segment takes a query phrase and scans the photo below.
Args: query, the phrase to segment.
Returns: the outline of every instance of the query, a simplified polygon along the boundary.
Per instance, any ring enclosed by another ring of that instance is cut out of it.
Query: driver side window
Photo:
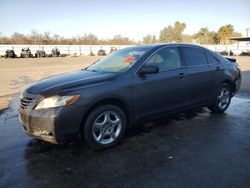
[[[146,65],[156,65],[158,66],[160,71],[164,70],[177,68],[181,67],[181,63],[179,53],[179,51],[177,47],[167,47],[163,49],[162,49],[157,52],[152,56],[150,58],[146,63]]]

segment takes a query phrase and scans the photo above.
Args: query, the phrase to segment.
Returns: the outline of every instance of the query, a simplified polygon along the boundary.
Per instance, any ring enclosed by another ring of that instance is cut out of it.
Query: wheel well
[[[87,118],[91,112],[95,109],[100,106],[109,104],[114,105],[121,108],[124,112],[128,122],[129,120],[129,112],[128,108],[125,103],[118,99],[114,98],[110,98],[108,99],[104,99],[93,104],[87,111],[82,118],[80,128],[80,133],[84,132],[83,131],[83,126]]]
[[[223,84],[224,83],[228,84],[231,89],[233,95],[234,95],[236,88],[236,84],[230,80],[226,80],[221,83]]]

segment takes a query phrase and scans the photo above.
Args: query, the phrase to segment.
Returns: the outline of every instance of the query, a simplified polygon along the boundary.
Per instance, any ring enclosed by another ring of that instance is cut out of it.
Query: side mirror
[[[154,65],[146,65],[142,67],[138,72],[138,74],[144,75],[145,74],[155,74],[159,72],[159,70],[158,66]]]

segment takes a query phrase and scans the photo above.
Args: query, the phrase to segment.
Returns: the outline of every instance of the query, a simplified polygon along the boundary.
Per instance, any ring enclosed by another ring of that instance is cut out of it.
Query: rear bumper
[[[235,90],[234,94],[239,91],[241,84],[241,79],[239,79],[235,81]]]
[[[23,127],[23,128],[27,135],[31,136],[38,139],[57,144],[60,143],[78,138],[80,134],[80,127],[82,119],[81,120],[82,115],[82,111],[77,107],[70,106],[66,107],[62,107],[49,109],[39,110],[26,110],[19,107],[19,120]]]

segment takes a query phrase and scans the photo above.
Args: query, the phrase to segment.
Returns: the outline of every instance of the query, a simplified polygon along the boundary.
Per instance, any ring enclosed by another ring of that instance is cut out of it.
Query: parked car
[[[106,54],[105,50],[101,49],[98,51],[98,56],[105,56]]]
[[[51,55],[53,56],[51,57],[60,57],[60,50],[57,48],[53,48],[52,51]]]
[[[159,45],[150,45],[131,47],[117,51],[90,66],[86,69],[49,78],[42,80],[24,91],[20,97],[19,116],[20,121],[26,133],[33,137],[54,143],[59,143],[80,137],[84,138],[88,145],[96,149],[102,149],[112,147],[121,140],[127,128],[137,122],[148,120],[164,114],[171,114],[180,112],[198,107],[208,107],[212,112],[221,113],[227,109],[230,103],[231,99],[240,88],[241,80],[241,72],[238,65],[234,59],[227,59],[205,48],[193,45],[175,44],[161,44]]]
[[[237,56],[241,54],[242,52],[242,50],[236,49],[235,50],[231,50],[234,56]]]
[[[111,47],[110,50],[110,54],[118,50],[117,49],[116,47],[115,47]]]
[[[35,57],[39,58],[44,57],[46,57],[46,52],[43,50],[37,50],[35,54]]]
[[[16,58],[17,57],[14,51],[15,50],[6,50],[5,53],[4,57],[7,58]]]
[[[21,51],[20,57],[23,58],[29,58],[33,57],[33,56],[29,48],[23,48]]]
[[[230,54],[226,51],[222,51],[218,53],[220,53],[220,55],[224,56],[228,56]]]
[[[244,51],[239,55],[242,56],[250,56],[250,51],[246,51],[248,50]]]

